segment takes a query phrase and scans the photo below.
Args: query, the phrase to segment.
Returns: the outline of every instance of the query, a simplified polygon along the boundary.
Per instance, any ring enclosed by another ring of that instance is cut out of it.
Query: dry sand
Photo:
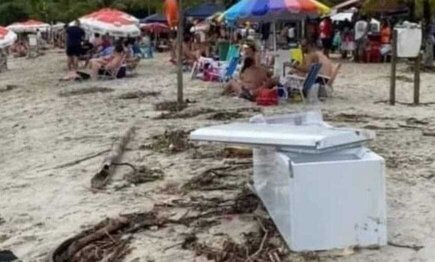
[[[193,148],[178,154],[159,153],[146,148],[153,136],[162,134],[167,130],[181,129],[186,131],[223,121],[207,120],[211,113],[185,119],[154,120],[161,112],[154,111],[153,104],[176,97],[175,68],[169,64],[166,55],[142,62],[136,77],[123,80],[74,83],[63,83],[58,81],[64,74],[65,59],[61,53],[53,51],[34,60],[14,59],[10,60],[10,71],[0,74],[0,90],[13,86],[12,90],[0,92],[0,250],[9,249],[25,261],[43,261],[49,252],[62,241],[107,217],[115,217],[119,214],[152,210],[153,204],[187,197],[161,188],[178,187],[207,168],[220,165],[227,160],[220,158],[195,159]],[[416,107],[400,104],[394,107],[376,102],[388,99],[389,66],[380,64],[361,65],[349,63],[344,65],[335,86],[333,97],[320,105],[327,119],[335,125],[376,129],[378,137],[369,146],[385,158],[388,166],[387,187],[389,241],[399,244],[425,246],[419,251],[389,246],[376,250],[363,249],[346,256],[337,256],[332,253],[321,253],[319,261],[435,261],[435,167],[433,153],[435,138],[422,133],[435,127],[434,104]],[[124,184],[123,175],[130,171],[128,167],[119,167],[107,191],[95,194],[89,190],[90,179],[97,170],[104,156],[99,156],[69,167],[57,166],[109,149],[113,141],[132,121],[136,121],[138,129],[122,161],[159,169],[164,172],[164,180],[120,189]],[[135,235],[132,252],[124,261],[199,261],[192,252],[176,247],[165,249],[182,241],[182,234],[191,230],[181,225],[153,232]],[[221,90],[215,85],[198,81],[191,82],[186,76],[186,98],[197,102],[190,105],[186,112],[199,109],[234,110],[243,108],[246,118],[257,113],[245,109],[254,106],[242,100],[220,96]],[[212,237],[218,233],[228,234],[237,240],[242,233],[251,231],[256,225],[249,216],[240,216],[199,232],[201,240],[211,242],[218,241]],[[422,102],[435,102],[435,76],[425,72],[422,76]],[[398,83],[398,101],[412,102],[412,85],[403,78]],[[120,94],[137,91],[162,91],[160,96],[127,100],[119,99]],[[303,110],[304,106],[297,104],[262,109],[265,114],[285,113]],[[70,92],[92,88],[111,88],[98,93],[76,94]],[[201,193],[206,196],[227,196],[235,193],[230,191]],[[241,170],[240,181],[248,180],[251,169]],[[398,74],[412,78],[402,64]],[[292,253],[293,262],[309,259]]]

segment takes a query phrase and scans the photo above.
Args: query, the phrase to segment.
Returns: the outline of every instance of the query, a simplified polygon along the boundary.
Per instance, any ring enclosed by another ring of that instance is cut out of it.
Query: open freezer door
[[[347,129],[341,129],[324,126],[299,126],[283,124],[272,124],[235,123],[225,125],[213,126],[199,129],[191,133],[190,138],[196,141],[221,142],[222,143],[243,145],[258,146],[276,147],[286,151],[317,153],[324,152],[330,150],[336,150],[340,148],[360,145],[365,142],[374,138],[374,134],[366,131]]]

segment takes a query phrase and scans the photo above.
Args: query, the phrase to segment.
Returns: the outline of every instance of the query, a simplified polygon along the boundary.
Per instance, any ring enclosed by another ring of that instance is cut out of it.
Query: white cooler
[[[384,161],[381,157],[364,147],[362,143],[372,138],[367,132],[357,130],[333,128],[325,124],[321,125],[302,123],[298,126],[291,124],[234,123],[228,125],[214,126],[195,130],[191,135],[191,140],[247,145],[254,147],[254,185],[256,192],[264,204],[289,248],[294,251],[308,251],[325,250],[355,246],[381,246],[387,244]]]

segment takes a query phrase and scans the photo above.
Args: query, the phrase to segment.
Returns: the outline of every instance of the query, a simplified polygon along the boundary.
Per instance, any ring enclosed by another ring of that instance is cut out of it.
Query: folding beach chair
[[[124,56],[119,66],[114,70],[101,69],[101,72],[99,72],[99,79],[106,80],[111,80],[124,77],[126,76],[127,69],[126,60],[126,56]]]
[[[297,90],[300,94],[301,98],[305,103],[305,96],[307,96],[316,82],[321,68],[321,63],[316,63],[318,64],[314,64],[310,65],[309,71],[305,78],[295,75],[291,75],[287,76],[286,80],[287,80],[286,86],[288,86],[292,89],[293,89]]]

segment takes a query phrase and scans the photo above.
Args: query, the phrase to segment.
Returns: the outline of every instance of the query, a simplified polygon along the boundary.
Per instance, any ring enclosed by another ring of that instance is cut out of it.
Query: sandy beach
[[[369,144],[370,148],[385,158],[387,167],[388,239],[394,245],[373,249],[357,249],[350,252],[324,252],[309,255],[290,253],[287,261],[411,261],[416,262],[435,261],[435,165],[432,153],[435,146],[435,74],[422,73],[421,107],[411,106],[413,94],[412,74],[403,63],[399,67],[399,79],[397,83],[397,98],[400,103],[393,107],[385,103],[389,93],[390,64],[364,64],[344,63],[330,98],[318,105],[287,104],[276,107],[260,108],[246,101],[222,96],[219,84],[191,80],[185,74],[185,96],[191,103],[181,114],[169,115],[165,112],[155,110],[154,104],[176,99],[176,68],[168,62],[169,56],[159,54],[155,59],[142,61],[134,77],[121,80],[90,82],[59,82],[65,73],[65,56],[58,49],[35,59],[10,59],[8,71],[0,74],[0,250],[12,250],[22,261],[45,261],[49,253],[63,241],[108,217],[116,217],[120,214],[151,211],[155,205],[196,198],[234,198],[249,180],[252,169],[250,165],[236,169],[224,183],[230,189],[222,190],[182,190],[189,181],[210,168],[228,165],[232,161],[247,160],[221,157],[222,145],[199,147],[184,143],[177,154],[166,145],[158,149],[157,138],[177,130],[187,132],[200,127],[233,121],[245,121],[260,112],[267,115],[295,112],[314,108],[321,109],[327,121],[337,126],[364,128],[376,131],[377,139]],[[258,225],[250,213],[217,218],[201,229],[177,224],[132,235],[131,250],[124,261],[207,261],[204,256],[198,257],[195,252],[177,245],[185,236],[194,230],[199,242],[216,245],[228,237],[240,242],[242,234],[258,230]],[[90,179],[98,170],[104,158],[104,152],[111,148],[113,142],[131,123],[135,123],[136,130],[121,161],[159,171],[162,175],[162,179],[147,183],[130,184],[124,177],[132,170],[127,166],[119,166],[105,191],[97,192],[90,190]],[[165,210],[172,218],[186,215],[186,208]],[[90,159],[77,163],[72,162],[86,157]],[[132,94],[140,97],[130,99]]]

